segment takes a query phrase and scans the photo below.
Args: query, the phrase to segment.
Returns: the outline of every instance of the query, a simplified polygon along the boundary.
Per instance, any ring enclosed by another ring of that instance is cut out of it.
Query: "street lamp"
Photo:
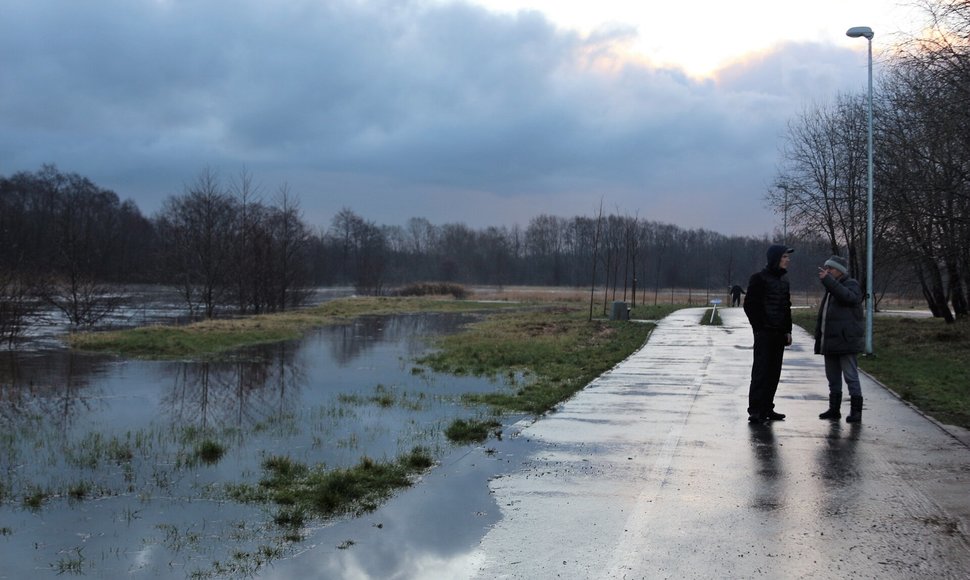
[[[851,28],[845,33],[852,38],[866,37],[868,44],[868,179],[867,202],[867,246],[866,269],[867,282],[866,289],[865,355],[871,356],[873,352],[873,315],[874,311],[873,276],[873,129],[872,110],[873,106],[872,93],[872,40],[874,33],[870,27],[860,26]]]

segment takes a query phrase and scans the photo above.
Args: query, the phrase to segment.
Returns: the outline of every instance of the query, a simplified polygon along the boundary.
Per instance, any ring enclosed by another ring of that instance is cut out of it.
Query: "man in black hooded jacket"
[[[781,373],[784,349],[792,343],[791,302],[787,271],[793,249],[785,245],[771,245],[766,253],[767,263],[764,269],[750,277],[743,307],[754,334],[754,351],[748,405],[749,422],[760,423],[772,420],[783,420],[785,415],[774,411],[774,399]]]

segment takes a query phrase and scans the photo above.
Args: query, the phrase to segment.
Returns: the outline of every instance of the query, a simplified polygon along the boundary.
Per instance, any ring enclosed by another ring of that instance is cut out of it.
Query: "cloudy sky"
[[[787,122],[813,103],[830,101],[840,92],[864,92],[866,75],[865,41],[845,38],[846,28],[866,24],[876,29],[876,48],[906,28],[909,18],[893,0],[631,2],[627,0],[95,0],[0,0],[0,175],[37,170],[44,162],[83,175],[135,202],[149,216],[207,167],[228,181],[245,169],[254,176],[268,201],[283,183],[298,197],[308,222],[324,226],[344,206],[379,224],[403,224],[409,217],[424,217],[437,224],[459,221],[473,227],[525,224],[536,214],[592,215],[602,199],[605,210],[724,233],[758,235],[771,232],[781,221],[765,208],[763,198],[774,178]]]

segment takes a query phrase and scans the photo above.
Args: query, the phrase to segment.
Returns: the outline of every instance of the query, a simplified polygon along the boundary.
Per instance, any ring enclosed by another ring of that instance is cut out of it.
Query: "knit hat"
[[[844,275],[848,274],[848,268],[846,259],[840,256],[834,255],[824,262],[824,267],[830,267],[840,272]]]

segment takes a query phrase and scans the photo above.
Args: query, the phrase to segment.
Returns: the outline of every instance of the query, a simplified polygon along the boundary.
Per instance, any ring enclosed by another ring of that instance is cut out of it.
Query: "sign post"
[[[709,323],[712,325],[716,314],[717,306],[722,302],[721,299],[711,299],[710,302],[713,306],[711,318]]]

